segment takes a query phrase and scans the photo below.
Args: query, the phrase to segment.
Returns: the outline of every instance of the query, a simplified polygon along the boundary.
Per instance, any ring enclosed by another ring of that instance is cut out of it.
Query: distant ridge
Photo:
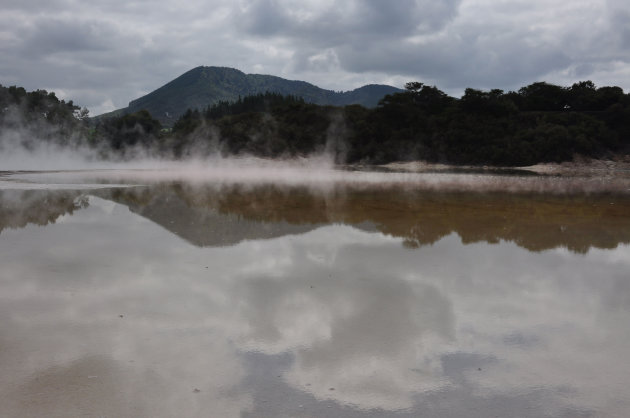
[[[97,118],[120,115],[146,109],[165,126],[170,126],[188,109],[203,109],[220,101],[236,101],[240,97],[261,93],[269,92],[302,97],[305,101],[316,104],[342,106],[352,104],[358,104],[368,107],[375,107],[385,95],[402,91],[392,86],[371,84],[347,92],[337,92],[320,88],[305,81],[289,80],[277,76],[256,74],[246,74],[234,68],[200,66],[189,71],[150,93],[130,102],[128,107],[98,116]]]

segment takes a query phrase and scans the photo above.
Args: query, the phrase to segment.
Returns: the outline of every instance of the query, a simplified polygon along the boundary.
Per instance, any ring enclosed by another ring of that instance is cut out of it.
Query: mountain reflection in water
[[[403,244],[410,249],[432,244],[452,233],[459,235],[464,243],[510,241],[533,252],[562,247],[584,254],[590,248],[615,248],[622,243],[630,243],[630,195],[550,195],[534,193],[506,193],[446,192],[411,190],[402,187],[374,188],[356,188],[341,186],[326,190],[295,186],[260,185],[256,186],[172,183],[145,187],[97,190],[90,193],[126,206],[132,211],[152,221],[194,245],[202,247],[232,245],[244,240],[271,238],[306,232],[328,224],[344,224],[368,231],[376,231],[404,239]],[[0,233],[7,227],[23,227],[28,223],[45,224],[87,205],[86,194],[75,191],[0,190]]]
[[[630,407],[629,395],[630,303],[630,197],[612,194],[569,195],[421,190],[404,187],[355,187],[338,185],[324,189],[294,185],[217,185],[176,182],[137,187],[90,190],[0,190],[0,369],[0,416],[202,416],[243,417],[310,416],[361,417],[371,416],[524,417],[622,416]]]

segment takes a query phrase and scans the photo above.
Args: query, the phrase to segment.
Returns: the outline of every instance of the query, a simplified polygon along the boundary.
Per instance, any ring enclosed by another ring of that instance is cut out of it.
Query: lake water
[[[626,417],[630,408],[630,189],[627,179],[577,179],[461,174],[427,174],[255,171],[244,168],[228,174],[157,171],[111,171],[2,174],[0,184],[0,417],[15,417]]]

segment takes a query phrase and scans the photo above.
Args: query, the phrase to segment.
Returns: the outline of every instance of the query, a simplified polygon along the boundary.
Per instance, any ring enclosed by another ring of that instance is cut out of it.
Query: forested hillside
[[[342,106],[350,104],[358,104],[368,107],[373,107],[386,95],[401,91],[394,87],[383,85],[368,85],[346,92],[338,92],[324,89],[303,81],[289,80],[270,75],[254,74],[246,74],[236,69],[224,67],[209,67],[199,66],[187,72],[152,92],[130,102],[128,107],[100,117],[119,116],[147,109],[162,125],[170,127],[187,109],[203,109],[219,102],[233,102],[242,97],[270,92],[285,95],[290,95],[303,98],[307,103]]]
[[[521,166],[544,162],[568,161],[579,155],[598,158],[630,153],[630,97],[619,87],[597,87],[589,80],[566,87],[540,82],[507,93],[501,90],[483,91],[469,88],[461,98],[450,97],[436,87],[416,82],[407,83],[405,91],[385,96],[374,109],[358,105],[338,106],[322,106],[307,102],[303,97],[269,92],[216,103],[204,109],[189,109],[173,125],[172,129],[166,129],[146,110],[100,120],[90,124],[86,121],[87,110],[56,98],[55,94],[40,90],[29,93],[18,87],[0,87],[0,134],[5,138],[7,132],[27,131],[33,134],[29,138],[84,145],[95,149],[104,158],[132,157],[140,149],[144,154],[175,158],[200,157],[212,154],[229,155],[252,155],[270,158],[305,156],[325,153],[333,156],[337,163],[381,164],[396,161],[420,160],[453,164]]]
[[[456,164],[526,165],[542,162],[557,162],[570,160],[576,155],[603,157],[612,153],[627,152],[630,145],[630,97],[617,87],[596,87],[587,80],[567,88],[541,82],[524,87],[515,92],[467,90],[460,99],[453,98],[436,88],[415,82],[409,83],[405,92],[386,96],[374,110],[355,105],[342,107],[318,106],[290,97],[260,95],[231,103],[221,103],[209,108],[205,112],[189,111],[173,126],[173,141],[179,149],[185,149],[187,143],[203,141],[220,141],[219,151],[230,154],[249,153],[269,157],[301,155],[325,151],[334,153],[338,162],[363,162],[377,164],[400,160],[422,160]]]

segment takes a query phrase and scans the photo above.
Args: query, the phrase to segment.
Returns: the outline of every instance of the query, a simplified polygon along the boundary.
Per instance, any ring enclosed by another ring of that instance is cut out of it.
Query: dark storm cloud
[[[33,25],[21,31],[22,44],[20,46],[26,55],[39,56],[43,54],[53,54],[62,52],[81,53],[88,51],[105,51],[109,49],[107,39],[115,39],[117,34],[114,28],[98,21],[83,21],[42,18],[35,20]]]
[[[608,3],[611,27],[611,33],[616,35],[613,39],[618,45],[619,48],[626,52],[630,52],[630,7],[625,1],[611,0]]]
[[[19,0],[21,1],[7,2],[2,2],[1,6],[3,11],[29,11],[35,13],[41,13],[42,11],[61,10],[71,7],[73,2],[70,0]]]
[[[342,2],[331,0],[191,0],[185,3],[111,0],[100,2],[80,2],[73,0],[28,0],[13,2],[0,0],[0,85],[18,84],[29,89],[46,88],[91,109],[93,114],[125,106],[130,101],[153,90],[197,65],[231,66],[250,73],[272,74],[291,79],[302,79],[329,89],[347,90],[369,83],[389,83],[400,87],[407,81],[416,80],[434,84],[452,94],[461,94],[466,87],[511,89],[542,80],[564,84],[591,78],[597,85],[618,85],[626,89],[630,88],[630,3],[626,0],[442,0],[400,0],[393,2],[374,0],[349,0]]]
[[[394,2],[386,2],[375,0],[355,0],[342,3],[336,2],[322,2],[316,7],[292,7],[292,2],[279,0],[252,0],[234,10],[235,23],[246,32],[252,35],[288,37],[295,40],[300,39],[306,43],[327,47],[343,44],[349,40],[384,39],[396,39],[414,34],[439,29],[454,16],[461,0],[432,1],[428,0],[401,0]]]
[[[348,74],[385,74],[431,82],[450,91],[461,92],[466,87],[489,88],[515,88],[543,79],[553,82],[573,83],[576,77],[594,77],[599,83],[608,81],[604,71],[615,73],[610,63],[628,63],[630,59],[624,52],[630,44],[630,9],[622,0],[610,0],[605,4],[592,1],[576,1],[569,5],[560,2],[536,1],[413,1],[385,2],[377,1],[321,2],[316,6],[298,7],[289,0],[252,0],[241,4],[233,15],[237,27],[249,35],[260,37],[292,50],[291,58],[286,67],[297,73],[311,73],[336,71]],[[615,83],[627,87],[627,76]]]
[[[408,52],[397,51],[407,38],[419,34],[427,34],[441,29],[456,16],[460,0],[429,1],[404,0],[393,2],[386,2],[374,0],[355,0],[342,3],[322,1],[313,6],[295,7],[294,2],[283,0],[253,0],[234,8],[232,16],[236,26],[248,34],[289,46],[292,52],[288,68],[296,72],[349,70],[356,73],[377,72],[400,74],[417,74],[417,68],[399,66],[393,72],[391,67],[396,67],[400,60],[409,61]],[[353,62],[347,55],[366,55]],[[396,62],[385,62],[397,55]],[[354,65],[360,62],[366,65]]]
[[[61,97],[66,96],[77,103],[93,108],[109,104],[109,110],[126,105],[129,100],[171,79],[172,67],[164,50],[166,43],[159,43],[160,37],[129,26],[108,16],[101,16],[97,13],[68,15],[64,13],[50,15],[38,14],[29,15],[23,12],[13,13],[17,18],[6,17],[0,19],[11,29],[9,35],[4,36],[11,41],[0,45],[0,50],[4,58],[0,63],[1,83],[22,85],[28,89],[44,88],[57,91]]]
[[[347,71],[360,72],[368,69],[385,72],[398,72],[412,77],[417,75],[433,80],[440,80],[440,86],[446,88],[457,88],[462,86],[491,88],[534,79],[550,72],[564,68],[572,61],[558,46],[541,44],[533,48],[526,44],[526,33],[510,32],[508,28],[489,28],[476,25],[461,30],[456,33],[447,33],[440,37],[422,42],[403,41],[392,43],[377,43],[366,51],[352,45],[346,45],[340,50],[341,64]]]

